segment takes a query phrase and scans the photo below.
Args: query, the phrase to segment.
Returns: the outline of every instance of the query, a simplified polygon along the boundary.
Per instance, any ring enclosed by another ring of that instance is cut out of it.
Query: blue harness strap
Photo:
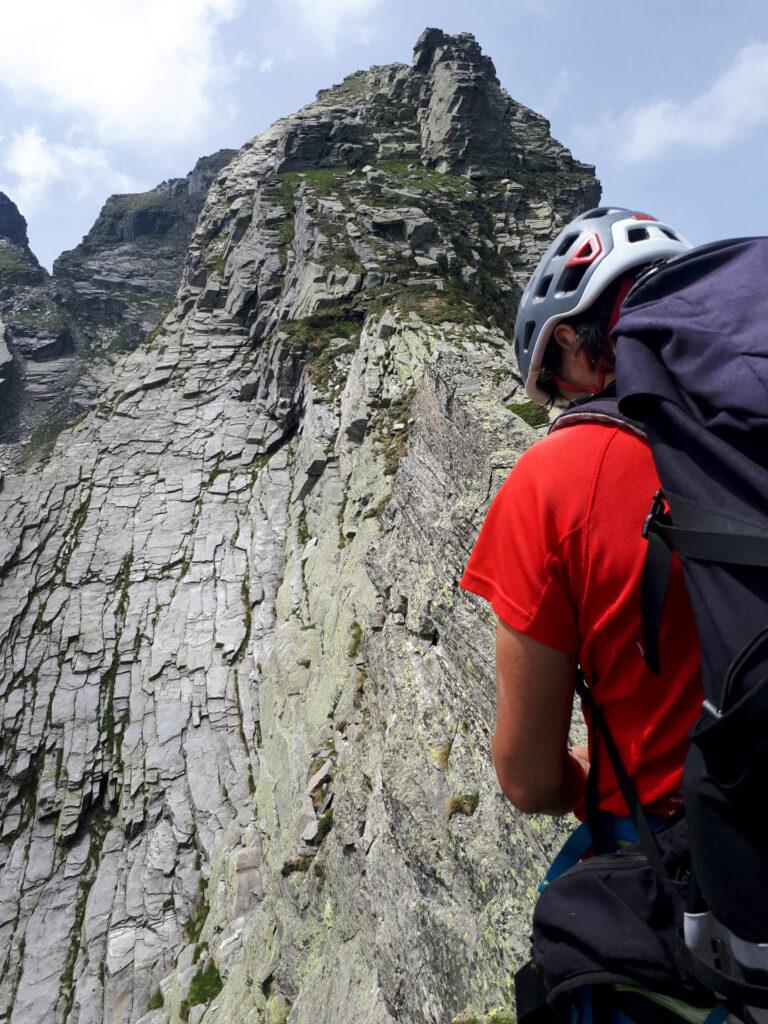
[[[570,834],[551,863],[544,877],[538,886],[538,892],[543,892],[550,883],[578,863],[592,846],[592,833],[589,825],[585,820]]]
[[[721,1003],[717,1003],[712,1009],[702,1024],[723,1024],[729,1013],[728,1009]]]
[[[569,1024],[592,1024],[593,1013],[592,1012],[593,1008],[592,991],[591,987],[587,986],[573,993],[573,1001],[570,1013]]]
[[[553,860],[545,876],[538,886],[538,892],[542,892],[555,880],[582,860],[592,847],[593,843],[592,831],[587,821],[579,824],[567,839]],[[602,817],[602,832],[609,840],[618,845],[638,842],[639,838],[634,822],[630,817],[618,817],[607,814]],[[655,830],[665,819],[649,814],[648,819],[650,827]],[[710,1024],[719,1024],[716,1020]]]
[[[569,1024],[593,1024],[594,1015],[593,987],[588,985],[572,993],[572,1002],[569,1018]],[[725,1024],[729,1011],[722,1003],[717,1002],[700,1024]],[[634,1018],[621,1010],[613,1007],[608,1009],[607,1020],[608,1024],[637,1024]],[[691,1019],[669,1007],[669,1012],[678,1017],[682,1023]]]

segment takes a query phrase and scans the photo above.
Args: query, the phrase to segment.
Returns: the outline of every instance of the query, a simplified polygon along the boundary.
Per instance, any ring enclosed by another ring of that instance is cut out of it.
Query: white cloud
[[[624,160],[633,162],[657,157],[669,149],[683,145],[705,149],[717,149],[734,141],[768,120],[768,43],[757,42],[743,48],[729,68],[717,78],[709,88],[688,102],[681,103],[668,99],[657,100],[641,107],[631,108],[608,125],[615,138],[621,140],[619,154]]]
[[[11,197],[25,216],[35,211],[42,203],[51,188],[63,183],[75,200],[82,200],[92,194],[105,195],[110,193],[140,191],[146,187],[112,166],[108,155],[104,150],[86,145],[70,145],[48,141],[34,125],[13,136],[0,156],[0,165],[5,181],[0,181],[0,189]]]
[[[311,33],[326,49],[333,49],[345,29],[354,28],[360,42],[372,38],[373,29],[365,21],[380,4],[383,0],[283,0],[283,6],[294,12],[299,18],[304,28]]]
[[[267,73],[273,70],[275,66],[276,62],[273,57],[269,57],[261,60],[258,66],[259,73]]]
[[[203,132],[222,110],[216,95],[233,75],[232,64],[219,49],[218,35],[221,25],[239,14],[243,0],[94,0],[26,0],[22,3],[5,5],[0,40],[0,84],[12,91],[20,103],[36,105],[42,110],[74,115],[76,129],[110,143],[120,142],[166,144],[187,143]]]

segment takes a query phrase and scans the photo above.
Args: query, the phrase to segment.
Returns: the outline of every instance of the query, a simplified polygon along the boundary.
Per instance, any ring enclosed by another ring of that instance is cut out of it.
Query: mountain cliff
[[[515,965],[527,954],[527,920],[536,884],[559,836],[558,825],[516,814],[498,791],[488,753],[494,701],[492,614],[455,585],[491,496],[540,428],[513,368],[512,321],[523,283],[555,231],[600,197],[595,174],[550,137],[547,121],[509,98],[473,37],[426,30],[411,63],[359,71],[245,145],[213,181],[192,236],[174,305],[144,343],[119,359],[92,412],[61,435],[48,461],[4,478],[0,495],[0,657],[2,661],[0,776],[0,1021],[232,1024],[447,1024],[509,1009]],[[101,227],[56,267],[76,291],[83,323],[104,303],[82,273],[107,232],[114,259],[141,217],[106,204]]]
[[[22,464],[46,455],[62,428],[90,408],[111,377],[115,359],[141,342],[172,302],[180,280],[188,243],[212,180],[235,153],[223,150],[200,159],[187,177],[168,181],[143,194],[111,196],[84,242],[55,261],[52,277],[40,266],[29,248],[25,221],[11,200],[0,192],[0,469],[21,457]]]

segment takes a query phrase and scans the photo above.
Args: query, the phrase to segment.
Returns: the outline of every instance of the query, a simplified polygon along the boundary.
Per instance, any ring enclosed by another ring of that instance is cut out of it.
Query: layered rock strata
[[[514,966],[524,957],[531,898],[559,829],[514,813],[497,788],[488,754],[494,695],[492,615],[455,586],[488,502],[511,466],[540,430],[511,367],[511,323],[522,282],[561,223],[600,197],[594,174],[549,137],[546,122],[507,97],[472,37],[428,30],[418,42],[413,66],[393,65],[355,74],[245,146],[213,183],[191,242],[178,297],[156,337],[120,360],[94,411],[61,436],[47,464],[4,479],[0,499],[0,655],[3,665],[0,876],[0,1018],[8,1022],[254,1024],[440,1024],[510,1006]]]

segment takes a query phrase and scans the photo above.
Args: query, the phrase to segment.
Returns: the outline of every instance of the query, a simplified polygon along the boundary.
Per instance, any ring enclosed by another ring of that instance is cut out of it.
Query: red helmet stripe
[[[602,245],[598,233],[591,233],[584,241],[580,243],[575,251],[567,261],[566,266],[571,267],[591,264],[602,252]]]
[[[645,214],[637,213],[632,215],[631,219],[642,221],[658,221],[658,218]]]

